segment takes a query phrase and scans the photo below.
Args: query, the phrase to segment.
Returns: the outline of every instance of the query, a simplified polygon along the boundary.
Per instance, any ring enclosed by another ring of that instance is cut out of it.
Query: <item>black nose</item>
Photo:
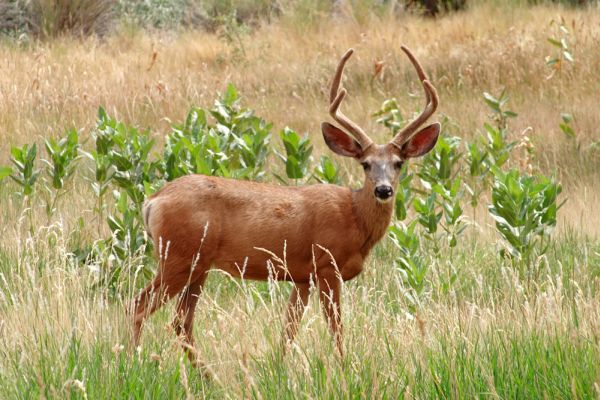
[[[381,185],[383,186],[377,186],[375,189],[375,196],[380,199],[384,200],[387,199],[393,195],[393,191],[392,187],[385,185]]]

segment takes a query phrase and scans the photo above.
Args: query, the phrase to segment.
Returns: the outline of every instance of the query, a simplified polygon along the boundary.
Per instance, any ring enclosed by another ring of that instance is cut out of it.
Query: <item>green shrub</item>
[[[342,184],[342,180],[339,173],[339,169],[336,163],[332,159],[327,156],[321,156],[319,164],[315,167],[313,175],[318,182],[323,183],[338,184]]]
[[[558,196],[562,190],[561,185],[551,179],[541,175],[535,176],[522,175],[519,171],[512,169],[507,172],[497,171],[492,190],[492,203],[489,207],[489,212],[496,222],[496,227],[505,241],[505,245],[502,254],[513,259],[523,268],[530,268],[533,257],[546,253],[548,237],[556,225],[557,212],[561,205],[557,203]]]
[[[303,138],[288,126],[280,132],[280,136],[283,142],[286,154],[285,155],[277,154],[281,160],[285,163],[286,174],[289,179],[294,179],[297,184],[299,179],[303,179],[308,174],[310,163],[313,160],[311,156],[313,147],[307,134]],[[280,178],[284,182],[286,181]]]
[[[37,156],[37,146],[35,143],[31,145],[26,144],[21,147],[11,147],[11,160],[14,166],[13,174],[9,176],[21,187],[21,195],[24,197],[31,196],[34,190],[34,186],[39,176],[40,170],[35,168],[35,163]]]
[[[429,287],[429,283],[427,280],[427,273],[429,269],[429,264],[422,254],[421,248],[420,235],[416,230],[417,222],[416,220],[408,225],[399,222],[392,225],[389,230],[391,240],[399,252],[394,264],[401,276],[405,287],[403,293],[408,302],[411,312],[415,314],[423,299],[428,295]]]
[[[240,106],[237,91],[230,84],[222,98],[216,101],[213,108],[208,111],[194,107],[189,113],[183,125],[174,125],[171,133],[167,138],[163,158],[163,175],[165,180],[170,181],[180,176],[192,173],[258,180],[264,177],[264,165],[268,157],[271,125],[261,118],[254,115],[253,111]],[[210,115],[216,122],[212,125],[208,119]]]
[[[79,132],[75,129],[70,129],[66,136],[57,141],[51,138],[45,139],[45,146],[49,160],[45,159],[41,160],[46,164],[46,172],[50,182],[49,186],[46,180],[44,180],[46,191],[49,195],[46,200],[46,213],[49,220],[54,213],[57,202],[60,196],[65,193],[64,189],[67,182],[73,175],[79,158]]]

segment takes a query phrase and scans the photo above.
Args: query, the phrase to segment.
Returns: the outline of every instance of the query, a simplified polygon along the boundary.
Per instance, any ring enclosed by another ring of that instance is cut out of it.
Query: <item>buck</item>
[[[157,276],[137,297],[133,304],[133,340],[137,347],[143,321],[166,301],[178,295],[174,328],[188,350],[193,348],[193,323],[196,304],[209,270],[215,268],[242,279],[292,281],[293,288],[287,309],[284,340],[293,341],[309,298],[310,288],[317,286],[322,307],[339,353],[343,355],[340,296],[341,283],[357,276],[361,272],[370,250],[385,234],[393,213],[395,190],[402,165],[407,159],[424,155],[434,147],[440,131],[440,123],[435,123],[418,130],[437,108],[438,96],[418,61],[404,45],[403,50],[414,66],[424,89],[426,105],[422,113],[395,136],[388,144],[375,145],[368,135],[339,110],[347,92],[340,87],[344,68],[354,49],[348,49],[339,63],[331,85],[329,112],[340,128],[325,121],[321,126],[325,142],[331,150],[339,155],[356,159],[364,169],[364,186],[358,190],[327,184],[292,187],[198,175],[184,176],[169,183],[145,202],[143,212],[146,229],[155,244],[159,265]],[[187,354],[194,361],[193,351]],[[286,262],[273,262],[276,258]]]

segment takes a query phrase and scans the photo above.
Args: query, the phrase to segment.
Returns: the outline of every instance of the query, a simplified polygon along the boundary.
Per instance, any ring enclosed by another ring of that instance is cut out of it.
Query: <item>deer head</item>
[[[436,90],[428,80],[419,62],[407,47],[401,46],[402,50],[406,53],[416,70],[425,92],[426,106],[420,115],[406,126],[388,143],[381,145],[375,144],[363,130],[340,111],[340,106],[347,93],[344,88],[340,88],[345,64],[353,53],[353,49],[349,49],[343,56],[338,65],[331,87],[329,112],[332,117],[345,131],[327,122],[322,123],[322,131],[325,141],[330,149],[340,155],[354,158],[364,167],[365,175],[364,190],[371,191],[378,202],[387,202],[393,199],[402,165],[407,159],[424,155],[435,146],[440,130],[440,124],[436,122],[418,130],[436,110],[438,103],[438,98]]]

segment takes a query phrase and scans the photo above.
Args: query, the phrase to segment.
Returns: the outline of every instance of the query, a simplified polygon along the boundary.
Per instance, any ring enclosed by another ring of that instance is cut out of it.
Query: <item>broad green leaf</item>
[[[0,180],[1,180],[9,176],[13,171],[11,167],[1,166],[0,167]]]

